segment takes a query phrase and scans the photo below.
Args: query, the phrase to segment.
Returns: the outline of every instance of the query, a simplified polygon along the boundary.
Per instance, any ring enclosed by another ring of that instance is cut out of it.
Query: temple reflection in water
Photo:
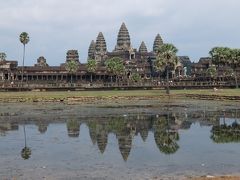
[[[66,123],[66,127],[69,138],[79,138],[81,125],[84,124],[88,127],[89,135],[93,145],[97,146],[101,154],[104,154],[107,147],[109,134],[113,134],[116,138],[119,150],[124,161],[127,161],[133,146],[134,137],[140,135],[143,143],[147,141],[149,132],[153,134],[156,145],[161,153],[168,154],[174,154],[181,148],[179,144],[180,135],[179,134],[179,130],[184,129],[186,130],[190,128],[192,123],[197,122],[202,126],[211,126],[210,138],[216,143],[235,143],[240,142],[240,125],[239,121],[240,115],[238,110],[210,111],[206,111],[195,111],[190,113],[182,112],[168,112],[160,114],[156,114],[148,115],[144,114],[101,117],[94,117],[80,118],[71,116],[66,120],[59,123]],[[19,121],[19,124],[14,121],[4,122],[0,121],[0,135],[2,136],[11,131],[15,131],[19,130],[19,125],[25,125]],[[42,119],[36,119],[38,120],[24,121],[28,124],[34,123],[38,128],[41,135],[47,132],[48,125],[52,123],[51,121],[45,121]],[[29,140],[32,137],[28,137]]]

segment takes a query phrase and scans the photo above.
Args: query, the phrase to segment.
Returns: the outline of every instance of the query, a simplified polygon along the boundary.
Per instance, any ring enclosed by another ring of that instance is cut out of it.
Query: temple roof
[[[79,57],[78,50],[69,50],[67,51],[66,62],[67,62],[71,60],[73,60],[79,62]]]
[[[155,38],[153,46],[153,52],[157,52],[158,48],[162,45],[163,45],[163,41],[160,35],[161,34],[157,34],[157,36]]]
[[[115,48],[115,51],[124,50],[126,50],[130,48],[131,46],[130,36],[127,28],[125,24],[126,23],[122,23],[122,24],[119,31],[117,39],[117,44]]]
[[[96,45],[95,41],[93,40],[92,40],[89,47],[88,52],[88,57],[89,59],[93,59],[95,51]]]
[[[147,53],[148,51],[146,46],[143,40],[139,48],[139,52],[142,53]]]
[[[101,52],[106,52],[107,50],[106,42],[102,32],[99,32],[99,33],[97,37],[96,44],[95,48],[97,52],[103,51]]]
[[[44,67],[48,66],[48,65],[45,58],[42,56],[40,56],[37,60],[37,64],[33,65],[35,66]]]

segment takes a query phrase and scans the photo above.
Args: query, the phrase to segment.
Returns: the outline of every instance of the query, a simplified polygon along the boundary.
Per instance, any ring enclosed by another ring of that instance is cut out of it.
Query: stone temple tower
[[[157,34],[157,36],[155,38],[153,46],[153,52],[156,53],[158,49],[162,44],[163,46],[163,41],[160,35],[161,34]]]
[[[77,62],[78,63],[80,63],[79,59],[79,55],[77,50],[68,50],[67,53],[66,58],[66,62],[73,60]]]
[[[126,23],[122,23],[122,24],[119,31],[117,39],[117,45],[115,46],[115,50],[113,51],[129,51],[127,50],[131,49],[131,45],[130,36],[127,28],[125,24]]]
[[[139,52],[142,53],[147,53],[148,51],[146,46],[143,40],[139,48]]]
[[[92,40],[89,47],[88,52],[88,59],[95,59],[95,52],[96,44],[94,40]]]
[[[95,60],[99,63],[103,61],[104,60],[106,60],[107,56],[107,48],[105,39],[102,32],[100,32],[97,37],[97,38],[95,46]],[[94,46],[93,44],[92,46]]]

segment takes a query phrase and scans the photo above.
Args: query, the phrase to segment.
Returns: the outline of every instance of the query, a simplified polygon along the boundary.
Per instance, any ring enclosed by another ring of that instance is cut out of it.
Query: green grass
[[[174,90],[173,89],[172,94],[179,94],[177,95],[186,94],[194,94],[211,95],[228,96],[240,96],[240,89],[218,89],[215,91],[212,89],[199,89],[197,90]]]
[[[88,96],[95,97],[110,97],[114,96],[125,97],[129,96],[140,97],[156,97],[161,95],[165,95],[165,90],[113,90],[109,91],[70,91],[72,92],[67,91],[47,92],[0,92],[0,99],[15,99],[19,98],[26,99],[35,99],[33,98],[50,99],[54,98],[58,99],[70,97],[90,97]],[[180,96],[186,94],[200,94],[209,95],[236,96],[240,96],[240,89],[223,89],[215,91],[211,89],[208,89],[204,90],[171,90],[171,95],[176,95]]]

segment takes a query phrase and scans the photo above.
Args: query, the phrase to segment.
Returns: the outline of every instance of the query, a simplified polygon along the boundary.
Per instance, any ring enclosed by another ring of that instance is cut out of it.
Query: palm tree
[[[215,66],[211,66],[206,70],[206,74],[212,78],[216,77],[217,73],[216,68]]]
[[[0,54],[0,62],[3,61],[5,61],[7,56],[6,57],[6,53],[2,52]]]
[[[23,86],[23,74],[24,68],[25,54],[25,46],[30,40],[29,36],[27,32],[22,32],[20,35],[19,39],[20,41],[23,45],[23,56],[22,65],[21,80],[21,86]]]
[[[178,51],[178,49],[172,44],[163,44],[163,45],[159,47],[157,54],[155,63],[155,67],[158,71],[163,72],[161,71],[166,71],[167,81],[167,88],[166,93],[169,94],[170,94],[169,83],[169,71],[171,70],[175,70],[176,68],[177,63],[178,65],[179,60],[176,54]]]
[[[91,83],[92,81],[92,74],[95,73],[96,69],[97,69],[97,65],[96,60],[92,59],[89,59],[87,63],[87,71],[91,73]]]
[[[125,68],[123,62],[124,61],[120,58],[118,57],[114,57],[112,58],[107,60],[105,64],[106,64],[107,70],[110,73],[116,76],[116,79],[118,79],[120,75],[121,75],[125,72]],[[112,75],[111,77],[111,83],[112,81]]]
[[[236,69],[240,64],[240,49],[231,49],[227,47],[214,47],[209,53],[212,59],[212,63],[218,66],[219,67],[221,65],[227,65],[232,68],[234,73],[233,74],[235,78],[236,89],[237,88],[238,88],[237,74]]]
[[[138,83],[141,79],[141,77],[139,73],[133,73],[131,76],[131,80],[134,82]]]
[[[71,74],[71,83],[72,85],[73,74],[76,73],[79,67],[79,63],[75,60],[71,60],[67,61],[67,62],[65,67],[67,71]]]
[[[116,79],[118,82],[119,84],[119,77],[124,74],[125,70],[125,67],[121,58],[114,58],[115,64],[114,62],[115,65],[113,73],[116,75]]]
[[[230,48],[226,47],[214,47],[214,49],[213,47],[209,53],[212,59],[212,63],[218,66],[219,68],[219,65],[225,65],[230,58],[231,52],[230,53]]]
[[[114,58],[110,58],[112,59],[108,59],[105,63],[107,70],[110,74],[111,76],[111,84],[112,82],[112,75],[114,71],[115,67],[115,63]]]
[[[228,65],[232,68],[234,73],[233,74],[235,78],[235,82],[236,88],[238,88],[238,84],[237,73],[236,68],[240,66],[240,49],[231,49],[230,61],[227,62]]]

